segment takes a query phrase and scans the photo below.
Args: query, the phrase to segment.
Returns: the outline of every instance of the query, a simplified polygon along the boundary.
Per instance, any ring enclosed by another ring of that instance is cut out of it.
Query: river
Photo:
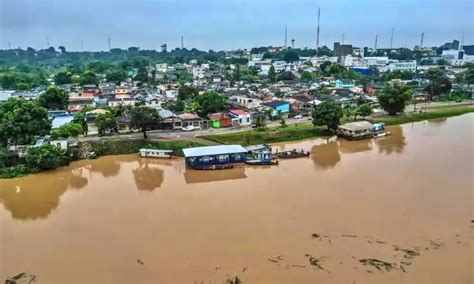
[[[393,135],[388,137],[354,142],[331,138],[274,145],[282,149],[304,148],[313,152],[309,158],[281,161],[277,167],[246,167],[211,172],[186,170],[183,160],[169,161],[139,158],[135,155],[110,156],[88,161],[79,161],[61,169],[9,180],[0,180],[0,281],[22,272],[36,275],[36,283],[222,283],[235,276],[248,283],[473,283],[473,187],[474,113],[462,116],[390,127]]]

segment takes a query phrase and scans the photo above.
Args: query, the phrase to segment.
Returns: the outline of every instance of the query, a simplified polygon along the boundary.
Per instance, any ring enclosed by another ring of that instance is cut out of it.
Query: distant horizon
[[[160,45],[166,43],[169,50],[181,47],[181,36],[184,36],[184,47],[188,49],[211,50],[234,50],[265,46],[283,46],[285,24],[288,28],[288,44],[295,38],[295,48],[316,48],[317,9],[321,7],[320,47],[325,45],[332,49],[334,42],[343,42],[358,47],[374,47],[376,34],[378,37],[378,48],[390,48],[391,28],[394,27],[393,48],[407,47],[411,49],[420,44],[421,33],[424,33],[424,47],[438,46],[456,39],[468,46],[474,43],[474,30],[472,26],[474,11],[473,0],[401,0],[397,2],[369,0],[354,1],[346,0],[323,0],[317,1],[303,0],[291,2],[280,0],[230,0],[226,1],[212,0],[162,0],[154,1],[100,0],[66,1],[44,0],[0,0],[0,49],[21,48],[47,49],[48,45],[56,48],[62,44],[68,51],[108,51],[108,34],[111,40],[111,47],[125,49],[134,45],[144,50],[161,50]]]

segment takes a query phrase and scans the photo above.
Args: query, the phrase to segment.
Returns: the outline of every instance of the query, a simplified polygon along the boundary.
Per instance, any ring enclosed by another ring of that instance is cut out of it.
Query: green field
[[[233,133],[212,135],[207,135],[200,137],[202,138],[222,144],[231,144],[250,145],[271,143],[289,141],[294,141],[323,136],[327,136],[332,134],[324,127],[315,127],[309,122],[297,126],[289,125],[285,128],[278,127],[274,128],[270,128],[264,131],[251,130]],[[425,120],[455,116],[467,113],[474,112],[474,106],[452,106],[435,108],[422,113],[413,113],[403,114],[396,116],[388,116],[371,120],[373,122],[382,122],[388,125],[394,125]]]

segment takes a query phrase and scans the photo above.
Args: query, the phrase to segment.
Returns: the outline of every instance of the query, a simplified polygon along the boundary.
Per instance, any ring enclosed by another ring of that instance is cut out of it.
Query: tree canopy
[[[98,85],[99,81],[98,77],[97,76],[94,72],[90,70],[85,70],[80,77],[80,85]]]
[[[340,123],[340,121],[343,115],[343,111],[340,105],[334,102],[330,101],[326,101],[314,107],[313,112],[313,124],[316,126],[326,126],[330,130],[336,130]]]
[[[144,139],[147,139],[147,135],[146,131],[158,125],[160,119],[156,110],[155,109],[143,106],[139,106],[134,108],[130,111],[131,118],[131,122],[132,126],[141,130],[144,136]]]
[[[39,147],[33,147],[28,149],[28,153],[26,157],[26,162],[29,168],[32,172],[36,172],[44,170],[48,170],[63,166],[68,164],[68,161],[63,151],[59,147],[52,145],[46,144]]]
[[[292,50],[290,50],[285,53],[283,58],[287,63],[291,63],[295,62],[299,60],[299,56],[298,53]]]
[[[202,95],[196,96],[195,100],[200,106],[200,110],[199,114],[203,117],[207,117],[208,115],[209,114],[217,112],[223,109],[225,104],[224,97],[221,95],[213,91],[208,91],[210,92],[206,92]]]
[[[0,105],[0,145],[6,145],[10,143],[14,145],[30,144],[33,140],[35,136],[48,134],[51,126],[46,109],[40,106],[38,103],[20,99],[10,99]]]
[[[44,93],[41,94],[38,98],[38,103],[45,108],[51,110],[63,110],[67,108],[69,101],[69,97],[63,89],[55,86],[49,86]]]
[[[396,115],[396,114],[404,111],[405,107],[410,101],[412,97],[413,93],[412,89],[410,87],[400,84],[387,84],[384,88],[376,93],[381,107],[391,115]]]

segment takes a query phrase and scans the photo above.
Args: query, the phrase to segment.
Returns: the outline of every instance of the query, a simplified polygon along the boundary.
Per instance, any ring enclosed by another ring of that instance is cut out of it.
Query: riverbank
[[[284,128],[270,128],[263,131],[251,130],[234,133],[199,136],[201,138],[222,144],[238,144],[243,145],[264,144],[291,141],[296,141],[305,139],[332,135],[325,127],[314,127],[311,122],[305,122],[300,124],[289,125]],[[408,113],[395,116],[388,116],[380,118],[371,119],[370,122],[382,122],[388,125],[395,125],[431,119],[443,118],[461,115],[467,113],[474,112],[474,106],[468,105],[469,106],[451,106],[434,108],[422,113]]]

